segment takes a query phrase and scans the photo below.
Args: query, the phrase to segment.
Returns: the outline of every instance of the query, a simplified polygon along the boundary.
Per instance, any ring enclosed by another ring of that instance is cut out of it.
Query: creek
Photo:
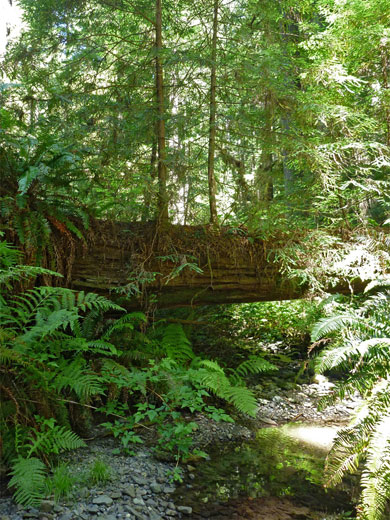
[[[326,457],[338,428],[337,426],[291,423],[280,427],[264,428],[257,431],[255,439],[238,443],[216,445],[208,449],[209,459],[198,464],[196,469],[189,465],[189,475],[185,482],[178,488],[175,494],[177,501],[192,507],[193,512],[191,518],[274,520],[323,520],[351,518],[350,513],[353,509],[351,498],[353,491],[350,484],[336,490],[325,490],[323,486],[323,475]]]

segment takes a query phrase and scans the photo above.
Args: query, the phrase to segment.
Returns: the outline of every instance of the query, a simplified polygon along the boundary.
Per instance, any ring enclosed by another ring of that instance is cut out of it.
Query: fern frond
[[[258,405],[255,397],[252,391],[244,386],[230,386],[223,389],[221,397],[225,398],[229,402],[235,406],[240,412],[245,413],[255,418]]]
[[[350,357],[353,352],[356,351],[356,343],[345,340],[342,344],[336,343],[331,345],[320,353],[315,360],[315,368],[316,372],[321,374],[327,371],[339,366],[349,360]]]
[[[54,424],[54,421],[46,420],[43,424],[43,431],[33,430],[30,435],[31,443],[27,455],[28,459],[33,455],[38,455],[43,454],[47,455],[53,453],[58,454],[64,451],[77,449],[86,446],[85,442],[75,433],[68,429]]]
[[[375,430],[371,436],[367,455],[367,459],[361,480],[363,490],[361,494],[361,503],[364,513],[364,518],[368,520],[380,520],[383,516],[390,494],[390,416],[381,417],[380,421],[376,426]]]
[[[194,358],[194,354],[191,347],[191,344],[186,335],[183,328],[180,324],[171,324],[165,327],[161,342],[161,346],[168,358],[172,359],[181,363],[184,363]]]
[[[195,366],[200,366],[219,373],[225,376],[225,373],[223,369],[218,363],[218,362],[213,360],[196,358],[194,361],[195,362]]]
[[[144,313],[138,312],[130,313],[123,316],[117,320],[106,330],[102,336],[102,339],[109,339],[114,332],[121,332],[125,330],[134,330],[135,326],[142,322],[146,322],[147,319]]]
[[[8,485],[9,488],[16,488],[13,495],[16,502],[25,506],[38,506],[44,496],[46,473],[46,466],[42,461],[34,457],[28,459],[20,457],[13,462],[12,468],[10,473],[12,477]]]
[[[226,400],[239,410],[240,412],[245,413],[251,416],[256,416],[257,402],[253,392],[244,386],[233,386],[220,366],[217,371],[213,366],[212,370],[206,368],[195,371],[194,378],[198,378],[203,387],[215,394],[216,396]]]
[[[386,276],[384,276],[384,277],[376,279],[368,283],[364,290],[365,295],[366,294],[373,291],[375,288],[375,290],[379,288],[383,289],[384,288],[390,288],[390,277]]]
[[[251,356],[239,365],[235,370],[239,376],[244,377],[250,374],[255,374],[277,370],[277,367],[263,358],[258,356]]]
[[[338,332],[344,328],[350,326],[357,326],[361,323],[362,319],[361,317],[351,314],[341,314],[329,318],[325,318],[318,321],[313,328],[311,335],[311,341],[314,342],[327,335],[336,332]]]
[[[80,357],[69,363],[67,360],[62,360],[59,364],[59,369],[57,375],[53,381],[54,388],[59,392],[65,389],[68,389],[75,392],[78,397],[84,400],[92,395],[103,394],[104,392],[104,388],[100,377],[89,370],[84,359],[80,358]]]

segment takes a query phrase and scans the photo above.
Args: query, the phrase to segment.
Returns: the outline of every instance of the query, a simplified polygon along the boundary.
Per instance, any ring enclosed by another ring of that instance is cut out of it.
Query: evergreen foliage
[[[120,439],[125,450],[133,443],[142,442],[133,429],[135,425],[145,420],[158,423],[161,445],[177,451],[177,461],[190,454],[193,423],[182,422],[179,410],[202,411],[219,420],[232,420],[227,414],[208,403],[209,391],[235,406],[240,411],[254,416],[256,401],[251,391],[246,388],[243,379],[246,375],[274,369],[271,364],[262,359],[250,358],[229,375],[214,361],[203,360],[195,355],[182,326],[178,324],[160,325],[150,338],[136,329],[138,325],[146,321],[144,313],[124,314],[116,320],[102,320],[105,311],[123,312],[121,307],[102,296],[52,287],[37,287],[27,291],[3,296],[0,312],[0,353],[2,378],[1,391],[5,397],[0,418],[3,435],[2,455],[11,468],[10,486],[15,490],[14,499],[23,505],[37,505],[48,490],[52,490],[55,482],[46,477],[46,464],[63,451],[81,447],[86,444],[71,428],[77,426],[80,432],[83,426],[82,416],[69,406],[76,405],[85,410],[96,408],[92,403],[100,404],[99,409],[109,417],[123,417],[106,425]],[[2,242],[1,262],[5,269],[14,269],[17,256],[13,248]],[[147,347],[139,367],[131,364],[137,357],[128,353],[140,347]],[[20,266],[18,272],[6,280],[9,288],[10,281],[31,274],[31,268]],[[152,397],[160,402],[158,406],[147,401]],[[116,339],[122,344],[119,348]]]
[[[318,372],[322,373],[329,370],[340,369],[347,375],[336,384],[333,394],[322,399],[322,407],[338,399],[358,392],[364,397],[364,403],[349,426],[339,431],[328,459],[327,470],[328,485],[336,485],[347,472],[356,472],[361,469],[361,482],[362,490],[357,518],[373,520],[379,520],[386,517],[386,510],[390,497],[390,473],[389,404],[390,358],[389,354],[390,332],[388,317],[390,309],[390,294],[387,289],[370,296],[357,306],[348,308],[348,314],[341,312],[321,321],[314,327],[312,339],[316,341],[328,335],[333,341],[316,357],[316,367]]]
[[[111,432],[120,437],[125,448],[140,441],[133,427],[144,420],[157,421],[161,438],[180,458],[189,454],[192,426],[178,419],[179,410],[201,411],[225,420],[228,414],[212,406],[211,394],[252,415],[257,403],[243,382],[246,377],[274,369],[259,349],[259,341],[285,341],[294,346],[308,341],[307,326],[322,315],[319,305],[307,313],[303,303],[297,314],[280,308],[249,306],[240,313],[223,311],[234,323],[229,340],[235,349],[251,338],[252,357],[246,359],[243,348],[230,369],[221,361],[200,358],[181,325],[161,323],[150,329],[145,313],[126,314],[121,307],[102,296],[52,286],[69,284],[75,255],[89,239],[91,218],[121,221],[157,220],[157,229],[170,223],[222,225],[260,246],[262,238],[276,243],[263,257],[280,265],[282,274],[314,292],[343,281],[370,281],[365,301],[338,307],[335,315],[317,322],[312,331],[313,342],[330,336],[332,340],[315,361],[320,372],[337,369],[347,374],[325,403],[358,390],[366,399],[365,415],[339,434],[328,467],[334,483],[347,471],[363,463],[361,517],[376,520],[383,513],[389,493],[388,414],[389,280],[382,276],[390,264],[388,231],[390,208],[389,174],[390,162],[390,13],[387,0],[264,0],[214,0],[146,3],[142,0],[127,2],[44,0],[19,0],[25,22],[21,34],[9,42],[0,66],[0,236],[0,294],[0,368],[3,402],[0,423],[4,433],[4,451],[20,503],[35,504],[45,491],[43,463],[51,452],[74,448],[81,440],[70,430],[76,423],[83,424],[93,406],[106,414]],[[141,264],[124,290],[125,298],[140,294],[140,287],[153,276]],[[164,280],[171,283],[189,271],[203,271],[195,262],[184,260]],[[174,245],[168,244],[166,260],[177,254]],[[107,319],[106,312],[121,316]]]

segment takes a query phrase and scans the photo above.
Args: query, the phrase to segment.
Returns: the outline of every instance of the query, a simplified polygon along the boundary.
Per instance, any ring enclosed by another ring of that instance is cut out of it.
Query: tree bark
[[[208,181],[209,195],[210,217],[210,223],[216,225],[218,224],[218,220],[216,198],[215,162],[216,125],[216,67],[217,45],[218,20],[219,0],[214,0],[213,24],[212,35],[211,61],[210,88],[209,113],[209,135],[208,158]]]
[[[263,148],[261,158],[261,163],[256,176],[256,181],[257,193],[259,202],[264,202],[268,203],[273,200],[273,182],[272,178],[273,158],[272,152],[270,149],[270,143],[273,139],[273,128],[274,106],[274,101],[273,96],[270,90],[267,90],[264,98],[264,108],[265,122],[263,136]]]
[[[281,266],[275,261],[272,250],[282,247],[280,243],[268,242],[258,239],[253,240],[239,234],[232,233],[230,229],[218,229],[201,226],[173,226],[159,231],[159,240],[155,240],[157,229],[153,223],[122,223],[95,221],[91,225],[85,242],[79,241],[71,271],[68,277],[71,281],[70,287],[76,290],[92,291],[113,296],[118,291],[126,296],[123,305],[130,309],[142,308],[148,301],[149,295],[153,295],[154,306],[163,307],[188,306],[195,305],[285,300],[304,297],[305,287],[281,274]],[[329,292],[349,292],[349,285],[330,287]],[[65,257],[69,246],[65,241],[62,247]],[[362,285],[355,281],[354,291],[360,290]]]
[[[158,184],[159,188],[158,193],[158,220],[162,226],[167,226],[169,217],[168,212],[167,178],[166,153],[165,122],[164,87],[162,60],[161,55],[163,47],[162,40],[162,0],[156,0],[156,11],[155,34],[156,38],[155,45],[156,56],[155,60],[156,70],[156,88],[157,110],[157,133],[158,155]]]
[[[150,163],[150,186],[146,185],[144,189],[144,195],[143,193],[144,202],[144,206],[141,219],[144,222],[151,218],[150,207],[152,202],[152,198],[153,186],[156,176],[157,147],[156,133],[154,133],[153,136]]]
[[[251,196],[250,189],[247,182],[245,178],[245,164],[244,160],[240,160],[235,157],[227,150],[221,147],[217,147],[219,151],[220,156],[225,164],[232,167],[236,171],[237,195],[235,198],[240,206],[246,207],[249,201],[251,201]]]

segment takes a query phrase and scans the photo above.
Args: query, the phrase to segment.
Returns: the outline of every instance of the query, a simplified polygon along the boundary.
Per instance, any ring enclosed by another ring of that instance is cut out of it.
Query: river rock
[[[148,483],[148,481],[144,478],[140,476],[136,475],[132,475],[132,477],[133,481],[137,483],[139,485],[147,485]]]
[[[55,503],[54,501],[50,500],[43,500],[40,505],[40,511],[46,513],[50,512],[54,509]]]
[[[113,503],[113,499],[107,495],[100,495],[102,496],[98,496],[93,499],[93,504],[100,505],[110,506]]]
[[[152,492],[158,494],[162,492],[162,486],[159,484],[155,482],[154,482],[150,484],[150,488]]]
[[[126,486],[128,487],[123,488],[123,494],[130,496],[131,498],[135,498],[136,497],[136,493],[135,486],[131,484],[132,485]]]

